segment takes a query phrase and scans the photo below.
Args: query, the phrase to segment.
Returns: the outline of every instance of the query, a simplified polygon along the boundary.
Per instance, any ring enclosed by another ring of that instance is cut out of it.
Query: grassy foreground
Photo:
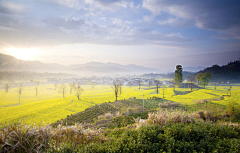
[[[56,129],[49,126],[29,126],[21,123],[12,125],[0,130],[0,151],[5,153],[6,152],[49,152],[53,153],[58,152],[64,153],[71,152],[111,152],[115,153],[120,152],[239,152],[240,146],[240,126],[232,126],[215,124],[203,121],[193,114],[191,114],[184,112],[171,112],[160,110],[155,113],[149,113],[146,121],[136,121],[137,128],[133,128],[117,129],[106,132],[100,129],[97,130],[85,129],[80,125],[70,126],[63,126],[59,125]]]

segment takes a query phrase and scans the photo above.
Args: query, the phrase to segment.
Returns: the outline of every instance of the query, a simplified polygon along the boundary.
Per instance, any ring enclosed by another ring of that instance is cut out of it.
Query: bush
[[[238,152],[240,144],[239,135],[240,137],[240,131],[239,127],[221,126],[213,125],[206,123],[198,123],[194,124],[190,123],[186,124],[181,123],[179,124],[169,124],[162,127],[158,125],[143,126],[136,130],[134,129],[129,129],[121,133],[116,133],[116,131],[107,135],[112,137],[112,140],[101,144],[90,144],[83,147],[78,151],[87,152]]]
[[[231,100],[228,101],[227,106],[227,110],[230,116],[238,116],[240,113],[240,106],[237,102],[237,101],[231,99]]]

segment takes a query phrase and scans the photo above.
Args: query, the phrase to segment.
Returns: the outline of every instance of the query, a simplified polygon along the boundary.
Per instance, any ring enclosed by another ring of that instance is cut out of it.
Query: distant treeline
[[[226,65],[221,66],[217,65],[214,65],[210,67],[205,68],[205,69],[198,72],[193,75],[194,78],[197,74],[202,73],[210,72],[211,73],[213,78],[212,77],[211,82],[214,82],[218,84],[229,82],[232,83],[236,83],[240,82],[240,61],[233,61],[235,62],[230,62]]]
[[[143,77],[150,77],[155,78],[159,77],[163,78],[174,79],[175,77],[175,73],[173,72],[174,73],[162,74],[153,74],[155,73],[145,74],[141,76]],[[183,79],[188,78],[186,77],[196,74],[194,72],[190,72],[184,71],[182,72],[183,76]]]
[[[211,82],[215,82],[216,84],[227,83],[225,82],[235,83],[239,83],[240,81],[240,61],[232,61],[234,62],[230,62],[226,65],[221,66],[217,65],[214,65],[210,67],[205,68],[205,69],[195,73],[193,72],[191,72],[183,71],[183,80],[188,79],[189,81],[191,77],[192,78],[195,79],[196,75],[200,73],[203,73],[210,72],[213,78],[209,81]],[[157,77],[165,78],[174,79],[175,75],[174,71],[173,73],[163,74],[153,74],[155,73],[146,74],[142,75],[142,77],[146,77],[159,78]],[[184,66],[183,69],[184,71]]]

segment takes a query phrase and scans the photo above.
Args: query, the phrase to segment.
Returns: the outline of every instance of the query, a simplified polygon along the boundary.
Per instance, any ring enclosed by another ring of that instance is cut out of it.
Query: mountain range
[[[1,54],[0,52],[0,71],[25,71],[46,72],[56,72],[69,73],[82,74],[80,73],[89,74],[119,74],[127,74],[132,73],[130,74],[136,73],[134,74],[151,73],[157,73],[161,72],[160,70],[153,68],[149,68],[132,64],[127,65],[123,65],[115,63],[107,63],[95,62],[91,62],[84,64],[80,64],[65,66],[60,64],[52,63],[43,63],[39,61],[31,61],[21,60],[9,55]]]
[[[1,54],[0,52],[0,71],[30,71],[41,72],[66,73],[83,74],[81,73],[93,75],[98,74],[133,74],[154,73],[163,73],[165,72],[155,68],[148,68],[143,66],[135,65],[136,64],[122,65],[117,63],[113,63],[107,62],[109,63],[95,62],[90,62],[83,64],[78,64],[66,66],[60,64],[52,63],[43,63],[39,61],[33,61],[21,60],[9,55]],[[196,72],[204,69],[204,67],[184,67],[184,71]]]

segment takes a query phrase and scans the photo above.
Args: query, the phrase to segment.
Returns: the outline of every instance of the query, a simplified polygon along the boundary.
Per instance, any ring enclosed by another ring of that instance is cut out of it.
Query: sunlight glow
[[[40,50],[36,48],[24,48],[26,49],[22,48],[7,48],[6,51],[8,55],[11,55],[18,59],[25,60],[35,60],[39,54],[40,52]]]

